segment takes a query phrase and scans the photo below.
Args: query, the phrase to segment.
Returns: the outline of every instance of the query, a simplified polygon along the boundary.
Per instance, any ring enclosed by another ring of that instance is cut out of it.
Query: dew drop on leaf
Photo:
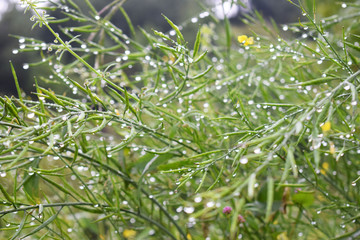
[[[28,171],[28,175],[31,175],[29,176],[34,175],[34,171],[33,171],[32,167],[29,167]]]
[[[248,159],[244,157],[240,159],[240,163],[243,164],[247,164],[248,163]]]

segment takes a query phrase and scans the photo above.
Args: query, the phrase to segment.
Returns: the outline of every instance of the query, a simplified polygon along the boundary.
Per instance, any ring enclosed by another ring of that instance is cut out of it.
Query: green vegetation
[[[36,51],[43,61],[24,64],[23,69],[46,66],[48,73],[40,73],[35,79],[36,93],[27,97],[19,86],[14,65],[10,64],[18,91],[18,97],[0,97],[0,178],[0,238],[6,239],[357,239],[360,235],[359,213],[360,146],[359,109],[359,36],[360,1],[337,3],[336,14],[322,18],[318,13],[315,1],[292,2],[304,16],[298,23],[279,26],[267,23],[260,15],[246,17],[243,21],[249,25],[247,31],[232,28],[228,19],[221,21],[215,19],[210,11],[203,11],[184,25],[175,23],[163,16],[172,29],[167,33],[155,30],[151,32],[133,26],[122,5],[125,1],[115,0],[99,9],[88,1],[63,0],[45,7],[32,0],[21,0],[35,27],[52,34],[54,41],[50,43],[38,39],[18,37],[23,47],[18,51]],[[132,35],[127,35],[111,20],[117,14],[124,15]],[[192,40],[182,35],[187,24],[199,24],[199,30]],[[54,19],[52,12],[61,10],[61,15]]]

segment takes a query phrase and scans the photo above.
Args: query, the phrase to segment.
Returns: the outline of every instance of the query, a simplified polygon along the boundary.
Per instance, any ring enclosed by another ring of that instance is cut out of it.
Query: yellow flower
[[[254,40],[253,37],[248,37],[245,35],[241,35],[237,37],[239,38],[237,39],[239,43],[244,44],[244,46],[246,46],[254,44]]]
[[[245,43],[244,46],[245,44],[245,46],[254,44],[254,40],[253,37],[249,37]]]
[[[325,123],[321,125],[321,128],[323,132],[324,133],[328,132],[331,128],[331,123],[328,121],[326,122]]]
[[[131,229],[125,229],[123,232],[123,236],[127,239],[134,239],[134,238],[136,235],[136,231],[135,231]]]
[[[329,163],[325,162],[322,164],[322,169],[320,170],[321,174],[325,175],[327,170],[329,169]]]
[[[238,36],[238,41],[241,43],[245,43],[247,39],[247,36],[245,35],[240,35],[242,36]]]

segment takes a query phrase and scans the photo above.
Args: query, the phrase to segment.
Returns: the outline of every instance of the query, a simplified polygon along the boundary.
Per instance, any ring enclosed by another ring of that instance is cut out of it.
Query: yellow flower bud
[[[246,42],[245,41],[244,46],[246,46],[254,44],[254,40],[253,37],[249,37],[251,38],[248,38]]]
[[[328,132],[331,128],[331,123],[328,121],[326,122],[325,123],[321,125],[321,128],[323,132],[324,133]]]
[[[329,169],[329,163],[325,162],[322,164],[322,169],[320,170],[321,174],[325,175],[327,170]]]
[[[253,37],[249,37],[249,38],[245,35],[239,35],[237,39],[239,43],[244,44],[244,46],[246,46],[254,44],[254,40]]]
[[[136,235],[136,231],[135,231],[131,229],[125,229],[123,232],[123,236],[127,239],[134,239],[134,238]]]
[[[240,35],[242,36],[238,36],[238,42],[240,43],[244,43],[242,44],[246,43],[247,39],[248,39],[246,35]]]

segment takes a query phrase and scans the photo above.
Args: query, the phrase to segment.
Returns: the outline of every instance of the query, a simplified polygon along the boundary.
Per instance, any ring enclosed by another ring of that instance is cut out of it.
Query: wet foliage
[[[243,21],[249,28],[232,28],[228,19],[218,20],[209,8],[183,23],[175,23],[164,15],[163,19],[171,28],[170,32],[150,31],[133,26],[120,0],[96,7],[87,0],[82,1],[64,0],[45,5],[31,0],[21,0],[22,4],[34,26],[52,35],[53,41],[49,42],[24,36],[18,37],[19,45],[16,54],[27,51],[36,51],[43,60],[24,64],[23,69],[47,66],[48,73],[39,73],[34,80],[36,91],[32,96],[25,95],[18,83],[15,66],[11,66],[19,97],[0,97],[0,178],[0,237],[4,239],[279,239],[356,239],[360,236],[359,215],[360,144],[359,139],[359,39],[360,1],[336,2],[337,14],[324,17],[318,14],[315,1],[291,2],[304,17],[299,22],[280,26],[263,19],[260,14],[245,15]],[[125,34],[111,19],[120,13],[127,22],[131,34]],[[192,39],[185,39],[183,31],[195,24],[199,29]],[[57,10],[56,18],[51,14]]]

